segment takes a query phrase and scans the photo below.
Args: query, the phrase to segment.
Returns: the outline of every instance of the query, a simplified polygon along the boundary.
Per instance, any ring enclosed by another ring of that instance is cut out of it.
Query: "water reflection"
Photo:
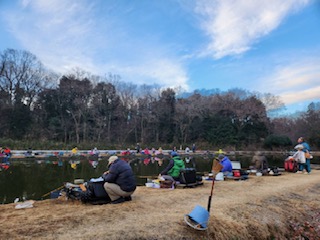
[[[59,187],[65,182],[72,182],[76,179],[82,179],[87,180],[99,177],[107,168],[108,157],[91,156],[86,158],[75,156],[69,158],[55,157],[44,159],[29,159],[11,160],[9,167],[7,169],[1,168],[0,175],[0,203],[6,203],[13,202],[16,197],[36,200],[40,199],[50,191]],[[136,176],[139,185],[144,185],[147,178],[154,178],[167,166],[169,159],[165,157],[164,158],[147,156],[138,158],[133,156],[123,156],[122,159],[129,162]],[[205,156],[190,156],[182,156],[185,162],[186,168],[196,168],[198,174],[202,174],[210,172],[212,167],[213,157],[209,155]],[[283,167],[284,156],[267,156],[269,164],[269,166],[274,166]],[[249,167],[252,156],[234,156],[229,159],[240,161],[242,168],[247,168]]]

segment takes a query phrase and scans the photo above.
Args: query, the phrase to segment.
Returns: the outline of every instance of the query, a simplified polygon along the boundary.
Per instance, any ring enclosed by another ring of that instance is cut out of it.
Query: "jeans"
[[[299,171],[303,171],[305,168],[308,173],[312,172],[311,171],[310,159],[306,159],[306,163],[304,164],[299,164]]]

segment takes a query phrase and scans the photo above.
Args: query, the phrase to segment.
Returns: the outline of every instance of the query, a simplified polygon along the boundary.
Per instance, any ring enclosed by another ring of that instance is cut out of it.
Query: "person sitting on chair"
[[[268,162],[266,157],[259,151],[257,151],[253,157],[251,163],[253,164],[253,168],[259,172],[266,174],[268,171]]]
[[[111,156],[108,161],[109,163],[109,171],[105,172],[102,176],[105,182],[104,187],[110,198],[112,204],[120,203],[131,200],[131,196],[136,188],[136,182],[134,174],[130,166],[127,162],[120,159],[116,156]]]
[[[221,171],[222,173],[223,171],[224,176],[227,176],[232,175],[232,166],[231,162],[229,158],[223,154],[219,154],[218,157],[218,161],[219,159],[220,163],[223,167]]]
[[[171,154],[172,158],[171,158],[169,163],[165,169],[159,174],[160,177],[164,175],[166,176],[167,175],[171,176],[175,181],[179,181],[180,171],[181,169],[185,168],[185,165],[183,160],[181,159],[176,151],[172,151]]]

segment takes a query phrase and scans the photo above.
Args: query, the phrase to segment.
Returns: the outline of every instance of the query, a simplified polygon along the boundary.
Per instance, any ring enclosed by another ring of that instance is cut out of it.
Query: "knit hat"
[[[301,144],[296,145],[294,148],[297,149],[303,149],[305,147]]]
[[[172,151],[171,154],[172,157],[177,156],[178,156],[178,153],[176,151]]]
[[[116,156],[112,156],[110,157],[109,157],[108,161],[109,165],[114,162],[114,161],[118,159],[118,157]]]

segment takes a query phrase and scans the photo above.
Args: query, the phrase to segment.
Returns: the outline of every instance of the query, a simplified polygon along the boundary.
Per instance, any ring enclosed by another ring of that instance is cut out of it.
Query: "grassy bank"
[[[110,204],[95,206],[68,201],[63,198],[36,202],[33,208],[16,210],[14,204],[0,205],[0,223],[2,227],[0,231],[0,239],[296,239],[300,236],[306,235],[311,239],[316,239],[315,234],[320,234],[319,223],[316,216],[320,214],[320,204],[319,200],[320,188],[320,171],[315,170],[309,175],[288,173],[275,177],[271,176],[261,177],[252,176],[246,181],[228,181],[216,182],[213,197],[208,227],[207,231],[197,231],[187,225],[183,219],[184,214],[190,213],[197,204],[206,208],[211,187],[211,182],[205,182],[203,186],[185,189],[178,188],[173,190],[138,187],[133,196],[133,201],[115,205]]]

